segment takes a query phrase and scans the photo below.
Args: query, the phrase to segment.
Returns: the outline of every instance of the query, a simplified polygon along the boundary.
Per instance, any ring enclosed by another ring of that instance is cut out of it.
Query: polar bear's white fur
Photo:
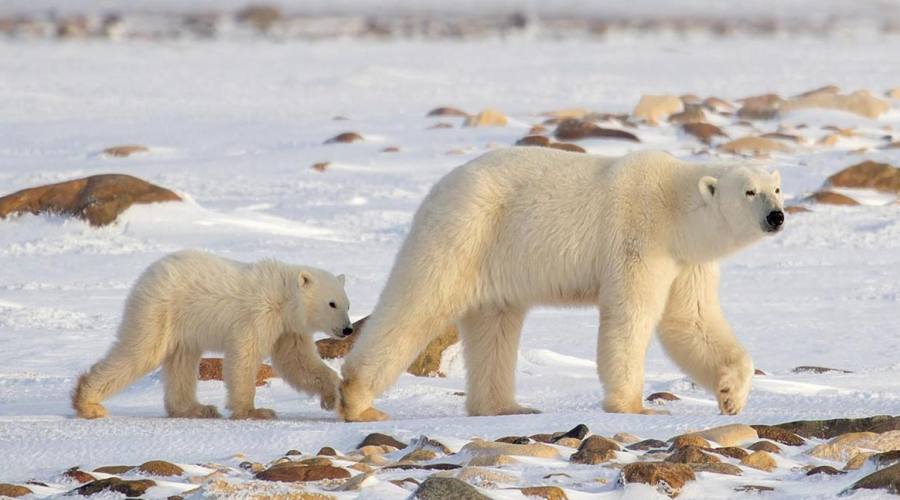
[[[312,338],[314,332],[320,331],[339,337],[352,332],[348,315],[349,303],[343,288],[344,278],[315,268],[292,266],[271,259],[249,264],[234,261],[197,251],[183,251],[165,257],[151,265],[140,277],[128,296],[115,343],[105,357],[79,378],[73,397],[73,405],[79,417],[96,418],[107,416],[102,401],[159,366],[163,366],[166,412],[173,417],[212,418],[220,416],[215,406],[199,404],[196,397],[198,366],[202,354],[207,351],[225,352],[223,364],[228,406],[234,418],[275,418],[274,411],[254,406],[255,376],[262,360],[271,355],[276,371],[297,390],[320,395],[323,408],[332,409],[336,401],[339,378],[319,357]]]
[[[452,171],[434,186],[419,208],[377,306],[344,364],[340,413],[346,421],[386,419],[386,415],[372,406],[373,399],[391,385],[424,346],[452,320],[460,329],[468,374],[467,409],[471,415],[531,413],[514,400],[514,374],[521,327],[527,310],[535,305],[592,305],[602,315],[596,364],[605,390],[604,408],[611,412],[647,412],[642,405],[644,351],[656,326],[666,351],[692,378],[716,394],[722,413],[736,414],[745,404],[754,367],[749,356],[732,334],[718,303],[718,260],[780,228],[784,218],[779,175],[748,165],[710,165],[685,163],[663,152],[638,152],[616,159],[537,148],[514,148],[492,152]]]

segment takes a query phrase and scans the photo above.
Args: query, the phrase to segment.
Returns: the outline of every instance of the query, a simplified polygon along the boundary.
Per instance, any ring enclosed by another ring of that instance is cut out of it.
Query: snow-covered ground
[[[542,120],[539,112],[577,106],[600,112],[629,112],[643,93],[691,93],[732,99],[774,90],[786,96],[828,84],[880,93],[900,84],[900,39],[679,39],[644,37],[605,41],[339,42],[279,44],[265,41],[166,43],[0,42],[0,193],[97,173],[129,173],[177,191],[188,199],[186,203],[132,207],[116,225],[97,229],[77,221],[45,216],[24,216],[0,222],[0,481],[47,480],[69,467],[140,463],[156,457],[183,463],[221,462],[239,452],[263,462],[294,448],[310,453],[325,445],[348,451],[373,430],[408,440],[421,434],[463,440],[566,430],[581,422],[602,436],[625,430],[644,438],[661,438],[725,423],[773,423],[809,418],[900,414],[900,205],[882,197],[862,207],[814,206],[814,212],[789,216],[786,231],[728,260],[723,266],[722,301],[728,318],[766,376],[757,376],[747,409],[737,417],[718,416],[714,398],[691,385],[655,344],[648,355],[646,394],[666,389],[684,398],[667,406],[670,417],[604,414],[593,361],[598,317],[592,310],[536,309],[526,322],[518,366],[518,394],[523,403],[544,410],[541,415],[468,418],[463,409],[464,371],[460,357],[448,360],[448,378],[403,377],[379,402],[394,419],[381,423],[344,424],[277,379],[257,391],[258,404],[280,412],[278,422],[189,421],[163,418],[161,380],[157,372],[109,400],[110,420],[86,421],[73,418],[68,396],[77,374],[91,365],[110,345],[128,288],[144,267],[167,252],[192,246],[246,261],[272,257],[346,273],[354,318],[370,313],[418,203],[441,174],[491,148],[509,146]],[[900,101],[877,122],[836,112],[799,112],[786,122],[854,127],[863,135],[832,148],[801,146],[768,162],[782,171],[785,197],[795,200],[818,188],[829,174],[867,158],[900,165],[900,149],[855,149],[880,144],[882,134],[900,138]],[[594,140],[580,142],[592,153],[617,154],[644,148],[663,148],[683,158],[696,158],[701,145],[670,127],[638,129],[642,143]],[[472,112],[495,106],[510,116],[513,123],[503,128],[459,128],[459,119],[424,118],[428,109],[447,104]],[[850,475],[780,487],[781,494],[801,498],[833,496],[860,476]],[[150,154],[110,160],[98,154],[104,147],[134,143],[148,145]],[[222,383],[201,382],[201,400],[224,406]],[[365,143],[323,145],[323,141],[344,130],[362,133]],[[849,374],[794,374],[797,364],[851,369]],[[728,497],[735,492],[691,488],[682,498]],[[648,492],[609,486],[597,491],[610,497]],[[324,173],[309,167],[322,161],[333,162]],[[778,123],[758,122],[763,132],[774,131]],[[441,120],[454,128],[428,129]],[[395,145],[401,152],[380,152]]]

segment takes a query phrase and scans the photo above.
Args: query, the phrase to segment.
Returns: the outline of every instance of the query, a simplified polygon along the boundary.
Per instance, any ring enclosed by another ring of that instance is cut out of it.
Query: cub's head
[[[298,282],[306,328],[311,332],[321,331],[335,338],[341,338],[349,335],[354,331],[348,315],[349,302],[344,289],[345,279],[344,275],[335,276],[327,272],[310,268],[299,271]]]
[[[711,208],[716,209],[727,225],[738,239],[752,240],[767,234],[774,234],[782,229],[784,223],[783,198],[781,192],[780,175],[777,171],[770,173],[763,168],[752,166],[741,166],[728,169],[718,178],[707,176],[700,178],[698,188],[705,202]]]

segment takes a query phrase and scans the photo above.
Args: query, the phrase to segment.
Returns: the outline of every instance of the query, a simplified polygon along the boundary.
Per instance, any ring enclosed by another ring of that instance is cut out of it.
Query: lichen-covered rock
[[[520,488],[520,491],[524,496],[532,498],[536,497],[545,499],[546,500],[569,500],[563,489],[556,486],[534,486],[532,487]]]
[[[812,420],[796,421],[778,424],[777,427],[787,430],[805,438],[812,438],[829,439],[844,434],[854,432],[868,432],[881,433],[900,429],[900,416],[881,415],[872,417],[856,418],[848,418],[824,420]]]
[[[618,480],[623,484],[638,483],[648,484],[655,487],[658,491],[671,497],[677,496],[687,481],[695,480],[695,475],[692,468],[684,464],[664,462],[638,462],[625,465],[622,470]]]
[[[706,453],[696,446],[684,446],[673,452],[669,457],[665,459],[666,462],[687,464],[692,463],[718,463],[722,461],[713,455]]]
[[[101,174],[59,183],[25,189],[0,198],[0,219],[13,214],[29,213],[36,214],[46,213],[72,216],[85,220],[94,226],[103,226],[114,222],[118,216],[132,205],[172,201],[181,201],[180,197],[171,191],[132,176],[120,174]]]
[[[848,490],[869,489],[880,489],[893,494],[900,494],[900,463],[894,465],[878,471],[864,477],[852,485]]]
[[[709,442],[697,433],[690,433],[681,435],[675,437],[672,441],[671,449],[673,450],[687,446],[695,446],[701,448],[710,448],[711,446]]]
[[[83,485],[74,490],[74,493],[85,496],[89,496],[106,491],[110,491],[123,494],[129,497],[140,497],[150,488],[157,484],[153,481],[148,479],[138,480],[125,480],[115,477],[104,479],[100,479]]]
[[[586,464],[597,464],[613,460],[616,456],[616,452],[622,450],[618,444],[611,440],[596,435],[589,437],[582,442],[577,452],[570,457],[571,463]]]
[[[461,480],[455,478],[439,477],[430,477],[420,484],[412,498],[423,500],[444,500],[448,499],[463,500],[489,500],[489,497],[482,494],[474,487]]]
[[[184,470],[180,467],[167,461],[159,460],[152,460],[142,464],[136,469],[143,473],[156,476],[179,476],[184,474]]]
[[[522,456],[529,456],[543,458],[559,458],[559,453],[556,448],[548,445],[539,443],[523,444],[517,444],[501,443],[476,439],[464,446],[459,452],[473,456],[492,456],[499,455]]]
[[[713,448],[705,451],[732,458],[739,460],[750,454],[747,451],[741,448],[731,446],[733,447],[725,447]]]
[[[759,438],[771,440],[780,443],[791,446],[802,446],[806,441],[801,437],[793,432],[777,426],[761,425],[751,425],[757,432]]]
[[[696,472],[705,472],[728,475],[739,476],[744,473],[740,467],[729,463],[719,462],[717,463],[689,463],[688,465]]]
[[[741,460],[741,464],[760,470],[771,472],[777,467],[777,464],[773,457],[768,453],[764,451],[755,451]]]
[[[0,497],[9,497],[14,498],[29,495],[33,492],[28,488],[23,486],[12,484],[4,483],[0,483]]]

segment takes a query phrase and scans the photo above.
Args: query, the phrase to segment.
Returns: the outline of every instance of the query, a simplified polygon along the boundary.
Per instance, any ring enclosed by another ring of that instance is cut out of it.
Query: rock
[[[677,401],[681,399],[677,396],[668,392],[657,392],[650,395],[646,398],[646,401],[651,402],[659,402],[661,403],[667,401]]]
[[[864,432],[854,432],[843,434],[815,447],[809,451],[809,455],[819,458],[844,462],[857,453],[863,450],[885,451],[900,450],[900,431],[889,431],[884,433]]]
[[[570,118],[561,121],[557,126],[554,132],[554,136],[558,139],[563,140],[576,140],[590,138],[603,138],[625,140],[635,142],[641,142],[639,138],[633,134],[622,130],[605,128],[600,127],[589,121]]]
[[[625,432],[620,432],[611,437],[613,440],[624,444],[631,444],[640,442],[641,440],[638,436]],[[665,444],[662,445],[665,446]]]
[[[430,130],[442,129],[446,129],[453,128],[453,124],[442,122],[440,122],[435,124],[428,127],[426,128]]]
[[[848,490],[869,489],[880,489],[892,494],[900,494],[900,464],[896,464],[887,468],[880,470],[862,478],[851,486]]]
[[[569,500],[563,489],[556,486],[535,486],[533,487],[520,488],[519,490],[524,496],[542,498],[548,500]]]
[[[708,110],[720,113],[728,113],[732,112],[736,108],[731,103],[722,99],[715,97],[709,97],[702,102],[702,105]]]
[[[107,148],[102,151],[102,154],[112,157],[128,157],[135,154],[146,153],[150,151],[146,146],[140,145],[121,145]]]
[[[439,456],[435,451],[426,449],[416,449],[402,457],[401,460],[402,461],[420,462],[433,460]]]
[[[494,486],[496,483],[507,484],[512,484],[518,482],[518,477],[509,474],[486,468],[469,466],[463,468],[456,473],[456,478],[469,483],[488,483]]]
[[[318,456],[337,456],[337,454],[336,450],[330,447],[322,447],[317,453]]]
[[[667,95],[643,95],[632,113],[635,118],[639,120],[645,120],[652,125],[657,125],[673,114],[684,111],[684,105],[681,99],[675,96]]]
[[[885,95],[889,98],[894,99],[900,99],[900,87],[896,87],[886,91]]]
[[[198,379],[202,381],[210,381],[208,380],[222,381],[224,372],[223,369],[223,360],[220,358],[203,358],[200,362]],[[255,383],[257,387],[266,385],[268,379],[278,377],[270,365],[263,363],[258,369]]]
[[[754,375],[757,376],[766,376],[767,374],[767,373],[760,369],[756,368],[754,370]]]
[[[694,472],[706,472],[729,475],[738,476],[742,475],[743,473],[742,469],[736,465],[720,462],[718,463],[692,463],[688,464]]]
[[[771,440],[780,443],[791,446],[802,446],[806,441],[798,435],[790,431],[777,426],[759,425],[753,425],[752,427],[756,430],[759,437],[765,439]]]
[[[768,472],[773,471],[777,466],[776,462],[769,453],[762,451],[755,451],[741,460],[740,463],[749,467]]]
[[[105,466],[99,467],[93,470],[93,472],[115,475],[120,474],[124,474],[134,469],[136,466],[118,465],[114,465],[112,466]]]
[[[805,475],[810,476],[819,474],[832,475],[839,475],[846,474],[846,471],[841,471],[831,466],[824,465],[826,466],[818,466],[811,469]]]
[[[715,137],[721,137],[728,138],[729,136],[717,126],[707,123],[687,123],[682,126],[682,131],[695,137],[703,143],[709,145]]]
[[[496,442],[512,444],[528,444],[532,441],[530,438],[523,436],[505,436],[494,440]],[[550,442],[549,438],[548,440],[544,442]]]
[[[277,7],[270,5],[250,5],[239,10],[235,15],[236,20],[241,23],[246,23],[251,25],[256,29],[263,32],[267,31],[278,21],[282,19],[282,13]]]
[[[325,141],[324,144],[347,143],[351,143],[363,141],[364,139],[361,135],[355,132],[345,132],[337,135]]]
[[[812,97],[820,95],[836,95],[840,93],[841,89],[834,85],[829,85],[804,92],[793,97],[794,99],[801,98]]]
[[[547,116],[560,119],[571,118],[580,119],[591,113],[588,109],[582,108],[570,108],[554,111],[544,112],[540,114],[543,116]]]
[[[330,166],[330,162],[317,162],[312,165],[311,168],[312,169],[318,172],[325,172],[328,168]]]
[[[545,127],[541,125],[533,125],[529,130],[528,134],[531,135],[538,135],[546,133],[547,131],[546,127]]]
[[[616,452],[621,450],[620,446],[613,441],[602,437],[594,435],[589,437],[583,441],[577,452],[570,457],[570,462],[581,464],[597,464],[606,462],[616,458]]]
[[[446,116],[459,117],[469,117],[468,113],[453,107],[439,107],[433,109],[426,114],[426,117],[442,117]]]
[[[786,100],[775,94],[765,94],[741,99],[742,107],[737,111],[737,116],[741,118],[753,120],[768,120],[777,117],[780,109]]]
[[[380,455],[384,454],[384,450],[380,446],[370,445],[361,446],[358,451],[364,456],[376,455]]]
[[[776,140],[759,137],[749,136],[730,141],[718,147],[721,150],[733,154],[756,156],[767,156],[773,153],[790,152],[792,149]]]
[[[386,153],[392,153],[399,152],[400,148],[396,146],[390,146],[382,149],[381,152]]]
[[[153,460],[144,463],[138,466],[137,470],[146,474],[157,476],[180,476],[184,474],[184,470],[180,467],[167,461],[157,460]]]
[[[363,473],[372,472],[374,469],[370,466],[366,464],[360,463],[356,463],[351,465],[350,464],[349,468]]]
[[[851,432],[867,432],[882,433],[896,430],[900,430],[900,416],[881,415],[872,417],[823,420],[797,421],[779,424],[776,426],[792,432],[805,438],[813,438],[828,439]]]
[[[478,456],[474,457],[467,462],[467,465],[471,466],[494,467],[519,464],[519,461],[507,455],[496,455],[492,456]]]
[[[854,455],[848,460],[843,469],[847,471],[852,470],[857,470],[861,468],[874,453],[872,452],[859,452]]]
[[[700,106],[693,105],[685,107],[684,111],[670,115],[668,119],[669,123],[678,124],[703,123],[708,119]]]
[[[0,497],[10,497],[14,498],[29,495],[33,492],[28,488],[23,486],[5,483],[0,483]]]
[[[858,91],[851,94],[843,95],[838,94],[822,93],[810,95],[793,99],[782,104],[781,109],[784,112],[810,108],[833,109],[852,113],[872,119],[876,119],[890,108],[888,103],[864,91]]]
[[[698,434],[696,433],[689,433],[677,436],[672,440],[672,444],[670,450],[675,450],[687,446],[695,446],[701,448],[710,448],[711,446],[709,442]]]
[[[686,464],[691,463],[718,463],[722,461],[719,458],[704,452],[699,448],[694,446],[686,446],[678,449],[667,458],[665,460],[666,462],[677,463],[682,463]]]
[[[794,205],[792,206],[788,206],[784,208],[784,211],[790,214],[803,213],[808,212],[812,212],[811,210],[803,206],[798,205]]]
[[[467,118],[462,126],[469,127],[502,126],[506,126],[508,122],[508,118],[500,111],[493,109],[485,109],[476,115],[467,117]]]
[[[475,456],[509,455],[514,456],[530,456],[542,458],[559,458],[559,454],[557,450],[551,446],[544,444],[536,443],[524,445],[492,442],[477,439],[465,445],[460,452]]]
[[[819,191],[807,197],[803,201],[820,203],[824,204],[846,206],[855,206],[860,204],[857,201],[850,197],[839,193],[828,191]]]
[[[313,457],[306,459],[302,460],[296,463],[300,465],[312,466],[327,465],[332,465],[332,461],[324,457]]]
[[[900,168],[884,163],[879,163],[872,161],[865,161],[842,170],[828,177],[827,184],[833,187],[858,188],[867,188],[889,193],[900,194]]]
[[[774,491],[773,487],[761,485],[742,485],[732,489],[737,492],[756,493],[760,493]]]
[[[423,350],[409,368],[408,366],[407,372],[417,376],[444,376],[440,371],[441,360],[443,353],[449,346],[459,342],[459,334],[457,328],[452,325],[448,325],[445,331],[440,335],[429,343],[427,347]]]
[[[544,136],[538,135],[531,135],[523,138],[517,141],[514,145],[523,146],[538,146],[545,147],[550,145],[550,139]]]
[[[803,143],[806,140],[802,137],[797,135],[780,132],[771,132],[769,133],[764,133],[759,137],[765,138],[791,142],[799,144]]]
[[[73,216],[87,221],[94,226],[103,226],[114,222],[118,216],[133,204],[145,204],[170,201],[181,201],[180,197],[169,190],[128,175],[118,174],[102,174],[79,179],[22,190],[0,198],[0,220],[11,214],[29,213],[36,214],[46,213]]]
[[[407,445],[388,435],[377,433],[371,433],[364,438],[355,448],[360,449],[366,446],[380,446],[387,445],[399,449],[403,449],[407,447]]]
[[[776,444],[770,441],[762,440],[750,445],[748,449],[755,451],[765,451],[771,453],[776,453],[780,454],[781,450]]]
[[[65,477],[73,480],[81,484],[87,483],[95,480],[96,478],[87,472],[83,471],[76,467],[73,467],[65,472],[63,475]]]
[[[568,431],[564,432],[560,432],[552,434],[551,438],[551,442],[556,442],[563,438],[573,438],[581,440],[585,438],[590,431],[586,425],[582,424],[578,424],[578,425]]]
[[[792,373],[814,373],[818,374],[830,372],[847,373],[854,373],[847,370],[831,368],[814,366],[799,366],[792,369]]]
[[[623,484],[641,483],[653,486],[661,493],[673,497],[677,496],[687,481],[695,480],[695,474],[689,465],[664,462],[637,462],[625,465],[622,470],[618,480]]]
[[[900,449],[897,449],[889,451],[874,454],[871,457],[872,462],[875,463],[876,467],[880,468],[892,465],[896,463],[900,462]]]
[[[359,474],[349,479],[342,484],[338,489],[338,491],[356,491],[362,488],[363,484],[372,477],[375,473],[369,472],[365,473]]]
[[[707,440],[714,441],[721,446],[736,446],[751,441],[755,441],[759,437],[755,429],[750,426],[741,424],[731,424],[705,430],[696,434]]]
[[[567,437],[563,437],[554,443],[558,445],[576,449],[581,446],[582,440],[575,438]]]
[[[554,142],[547,145],[547,147],[560,150],[578,153],[586,153],[587,151],[579,145],[568,143]]]
[[[536,434],[530,436],[530,439],[537,442],[544,443],[552,443],[552,434]]]
[[[700,105],[701,101],[700,97],[694,94],[689,93],[687,94],[683,94],[679,96],[685,106],[686,107],[690,105]]]
[[[307,466],[296,464],[283,464],[283,465],[271,467],[256,474],[257,479],[269,481],[290,482],[299,482],[316,481],[326,479],[345,479],[351,476],[350,472],[345,469],[332,466]]]
[[[655,439],[647,439],[630,445],[626,447],[628,450],[639,451],[644,451],[652,449],[663,449],[667,448],[667,444],[663,441]]]
[[[300,451],[295,449],[290,449],[292,450],[288,450],[285,454],[286,457],[293,456],[298,456],[302,455],[302,451],[301,453]]]
[[[413,495],[413,498],[424,500],[443,500],[447,499],[462,500],[489,500],[489,497],[482,494],[474,487],[456,478],[434,477],[429,477],[419,486]]]
[[[739,460],[740,460],[750,454],[747,451],[741,448],[731,446],[733,447],[722,447],[705,450],[707,451]]]
[[[156,485],[154,481],[146,479],[140,480],[125,480],[115,477],[97,480],[83,485],[74,490],[74,493],[85,496],[93,495],[101,492],[110,491],[123,494],[129,497],[141,497],[150,488]]]

